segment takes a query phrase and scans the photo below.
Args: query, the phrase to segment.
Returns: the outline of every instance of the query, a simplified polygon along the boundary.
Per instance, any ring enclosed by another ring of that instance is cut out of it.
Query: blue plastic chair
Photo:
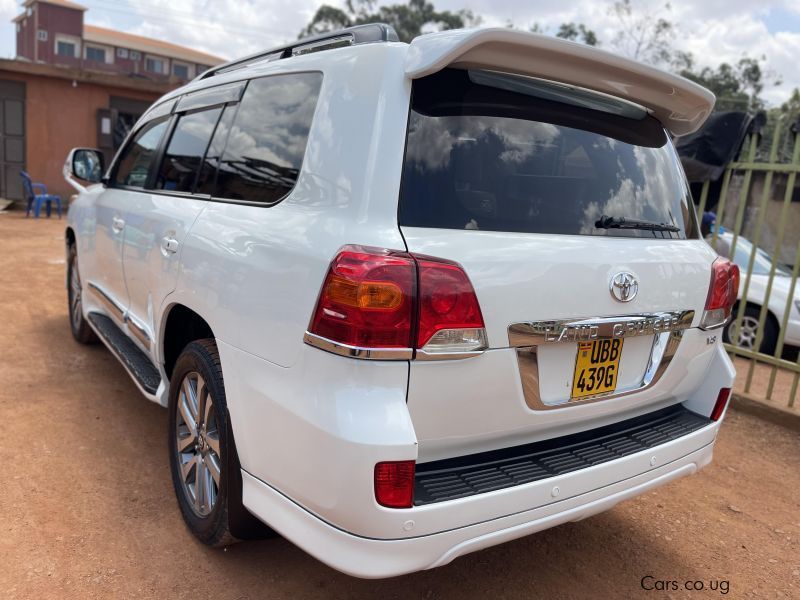
[[[39,218],[42,204],[46,204],[46,215],[50,218],[52,202],[56,204],[56,211],[60,220],[62,212],[60,196],[56,195],[48,194],[46,186],[41,183],[34,183],[29,175],[25,171],[20,171],[24,193],[27,203],[26,217],[28,217],[33,207],[35,218]]]

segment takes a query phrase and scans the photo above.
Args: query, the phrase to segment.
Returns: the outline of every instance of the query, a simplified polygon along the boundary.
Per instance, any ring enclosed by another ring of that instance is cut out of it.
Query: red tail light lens
[[[419,319],[416,348],[423,348],[431,342],[430,348],[465,343],[465,336],[476,336],[476,330],[484,331],[484,323],[479,304],[473,288],[466,274],[458,264],[428,257],[415,257],[419,274]],[[485,332],[480,340],[476,340],[477,346],[485,346]]]
[[[711,329],[724,325],[730,316],[732,308],[737,299],[740,275],[738,265],[724,258],[719,258],[712,264],[711,282],[700,327],[704,329]]]
[[[369,353],[362,356],[372,358],[409,358],[413,348],[420,349],[418,356],[422,358],[448,357],[456,353],[479,351],[488,347],[482,314],[473,288],[466,274],[458,264],[440,259],[369,247],[346,246],[334,258],[329,268],[308,331],[317,338],[306,337],[306,342],[337,352],[343,347],[353,356],[352,349],[387,349],[380,355]],[[405,356],[393,349],[407,349]]]
[[[413,504],[413,494],[415,467],[415,461],[398,461],[396,462],[383,462],[376,464],[374,474],[374,485],[376,501],[381,505],[391,508],[410,508]]]
[[[409,255],[373,248],[348,246],[338,253],[332,262],[320,293],[319,299],[309,327],[310,332],[333,341],[351,346],[366,348],[411,348],[416,278],[414,261]]]
[[[711,414],[710,417],[712,421],[718,421],[722,417],[729,400],[731,392],[731,388],[721,388]]]

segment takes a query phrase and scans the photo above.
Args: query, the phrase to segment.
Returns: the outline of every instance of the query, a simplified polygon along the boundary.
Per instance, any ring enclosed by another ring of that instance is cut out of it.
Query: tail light
[[[709,419],[713,421],[718,421],[724,412],[729,400],[731,392],[731,388],[722,388],[719,392],[718,396]]]
[[[712,329],[724,325],[730,317],[733,306],[737,299],[740,275],[738,266],[729,260],[721,257],[712,264],[711,282],[700,326],[703,329]]]
[[[376,464],[374,472],[374,488],[376,501],[383,506],[391,508],[411,508],[413,504],[413,496],[415,465],[415,461],[397,461],[395,462],[381,462]]]
[[[488,347],[483,319],[475,292],[466,274],[459,264],[436,258],[361,246],[346,246],[336,256],[331,263],[305,338],[307,343],[342,354],[364,358],[399,359],[417,358],[449,358],[463,356]]]

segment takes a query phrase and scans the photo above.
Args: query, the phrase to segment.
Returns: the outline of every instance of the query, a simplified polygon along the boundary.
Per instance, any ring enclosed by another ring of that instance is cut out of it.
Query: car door
[[[173,115],[169,133],[164,143],[158,167],[151,172],[144,192],[131,198],[128,206],[123,262],[128,293],[127,320],[129,331],[145,350],[155,357],[154,344],[158,310],[167,295],[175,289],[180,269],[181,246],[189,230],[206,205],[209,196],[195,193],[206,152],[221,116],[226,107],[224,103],[197,108],[197,103],[181,102]],[[180,110],[186,105],[192,110]]]
[[[97,193],[94,203],[95,212],[94,247],[91,256],[92,267],[88,272],[88,288],[106,308],[109,315],[117,320],[121,326],[124,322],[126,309],[130,301],[123,272],[123,255],[126,235],[136,234],[126,227],[127,213],[133,198],[142,194],[148,171],[167,128],[168,120],[163,118],[151,121],[142,125],[122,151],[113,170],[115,174],[107,186]]]

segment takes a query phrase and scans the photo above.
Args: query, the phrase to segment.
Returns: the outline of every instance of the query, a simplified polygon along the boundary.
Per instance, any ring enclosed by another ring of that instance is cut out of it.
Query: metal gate
[[[795,297],[800,260],[800,194],[795,192],[798,186],[797,175],[800,170],[800,121],[789,124],[783,118],[775,124],[766,157],[761,147],[762,137],[757,130],[746,138],[737,161],[730,164],[725,170],[716,211],[717,228],[707,238],[715,249],[720,245],[720,235],[725,237],[729,256],[739,264],[741,272],[740,300],[726,329],[726,346],[737,366],[737,392],[745,397],[771,401],[790,408],[795,406],[800,378],[800,353],[788,346],[787,339],[798,346],[795,329],[800,327],[800,302]],[[706,181],[699,197],[698,214],[703,216],[709,197],[710,182]]]
[[[24,169],[25,159],[25,84],[21,82],[5,80],[0,80],[0,197],[12,200],[22,200],[22,192],[20,171]]]

